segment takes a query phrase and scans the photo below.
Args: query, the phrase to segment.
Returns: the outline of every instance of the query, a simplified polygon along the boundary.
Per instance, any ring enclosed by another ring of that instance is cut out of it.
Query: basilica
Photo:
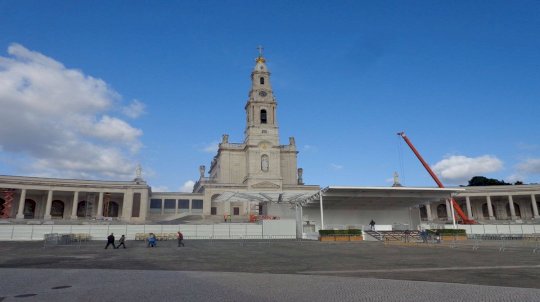
[[[146,224],[150,223],[183,224],[193,223],[206,224],[225,222],[256,222],[262,219],[294,219],[300,231],[330,228],[345,228],[366,226],[372,218],[384,225],[404,225],[412,229],[423,223],[448,223],[453,220],[449,198],[455,198],[469,217],[481,223],[535,223],[540,219],[537,200],[540,194],[540,185],[450,188],[370,187],[353,187],[331,186],[323,189],[317,185],[305,185],[303,179],[303,169],[297,166],[298,151],[294,137],[289,137],[286,144],[280,144],[277,103],[271,84],[271,74],[267,67],[265,58],[260,54],[256,59],[251,75],[251,87],[244,108],[246,116],[243,142],[230,142],[227,134],[223,135],[218,149],[207,170],[205,164],[199,167],[199,177],[191,193],[177,192],[156,192],[144,181],[140,168],[132,181],[115,181],[64,179],[0,175],[0,222],[16,224],[39,223],[69,224],[98,223]]]

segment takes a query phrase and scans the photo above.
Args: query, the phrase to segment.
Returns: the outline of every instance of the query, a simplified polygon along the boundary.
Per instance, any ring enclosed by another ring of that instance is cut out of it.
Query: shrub
[[[429,233],[434,234],[438,231],[440,235],[466,235],[466,233],[464,229],[431,229],[433,230],[428,230]]]
[[[319,230],[319,234],[322,236],[323,235],[361,235],[362,233],[363,232],[359,229],[349,229],[347,230]]]

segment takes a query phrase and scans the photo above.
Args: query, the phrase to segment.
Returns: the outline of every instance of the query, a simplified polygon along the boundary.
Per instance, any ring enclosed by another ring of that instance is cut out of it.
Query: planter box
[[[347,242],[352,241],[362,241],[363,239],[362,235],[357,234],[359,235],[354,234],[356,235],[321,235],[319,239],[321,241],[343,241]]]
[[[441,235],[441,240],[446,241],[452,241],[454,240],[459,241],[464,240],[468,240],[467,236],[465,235]]]

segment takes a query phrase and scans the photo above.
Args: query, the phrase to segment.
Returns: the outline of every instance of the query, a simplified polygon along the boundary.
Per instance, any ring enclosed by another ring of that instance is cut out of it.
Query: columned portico
[[[488,211],[490,221],[491,220],[495,220],[491,198],[489,195],[487,196],[486,196]]]
[[[531,203],[533,211],[533,218],[536,219],[540,218],[540,217],[536,200],[535,194],[531,194]]]
[[[508,201],[512,220],[516,220],[516,213],[513,199],[512,195],[508,195]]]
[[[448,221],[452,221],[452,218],[454,214],[452,212],[452,207],[448,198],[447,200],[446,198],[445,202],[446,206],[447,216]]]
[[[103,200],[104,194],[103,192],[99,192],[98,202],[98,206],[96,216],[99,219],[103,218]]]
[[[19,200],[18,211],[16,217],[18,219],[24,219],[24,213],[23,213],[26,196],[26,189],[22,189],[21,192],[21,194]]]
[[[75,220],[77,219],[77,211],[78,203],[79,191],[75,191],[74,193],[72,205],[72,209],[70,219]]]
[[[473,215],[471,206],[470,197],[468,196],[466,196],[466,200],[467,214],[469,218],[473,218]]]
[[[432,212],[431,209],[431,205],[428,203],[425,204],[427,214],[427,218],[428,222],[432,222],[433,220]]]
[[[44,219],[46,220],[50,220],[51,218],[51,213],[50,215],[52,202],[53,195],[53,191],[51,190],[49,190],[47,195],[47,199],[45,209]]]
[[[44,178],[34,177],[4,176],[0,175],[0,189],[8,189],[15,190],[18,203],[7,219],[13,219],[13,222],[20,223],[27,219],[52,220],[59,224],[63,220],[96,219],[101,220],[106,212],[108,221],[117,217],[126,222],[143,222],[146,218],[149,187],[141,178],[135,181],[102,181]],[[103,211],[106,205],[108,211]],[[137,209],[133,209],[135,202]],[[138,193],[136,199],[134,193]]]

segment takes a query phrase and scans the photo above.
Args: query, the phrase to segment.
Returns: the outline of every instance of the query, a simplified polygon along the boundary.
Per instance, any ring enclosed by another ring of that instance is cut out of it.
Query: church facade
[[[277,103],[271,84],[271,74],[267,67],[265,58],[260,54],[251,73],[251,85],[244,108],[246,117],[243,142],[229,142],[229,135],[224,134],[207,172],[205,165],[199,167],[199,177],[191,193],[177,192],[155,192],[143,179],[139,169],[133,181],[105,181],[12,176],[0,176],[0,222],[21,223],[84,223],[90,221],[98,221],[126,223],[211,223],[227,221],[246,222],[256,219],[295,219],[300,229],[324,226],[318,200],[313,200],[318,192],[328,199],[325,204],[329,209],[326,218],[336,226],[355,226],[367,224],[372,217],[380,217],[377,221],[391,224],[405,220],[416,220],[431,223],[448,223],[453,220],[449,200],[432,200],[420,202],[421,191],[429,188],[389,189],[356,187],[350,195],[332,195],[317,185],[305,185],[303,179],[303,169],[297,166],[298,152],[294,137],[289,137],[286,145],[280,142]],[[454,196],[468,216],[482,223],[536,223],[539,219],[540,185],[488,187],[462,187]],[[396,214],[392,219],[391,208],[404,212],[395,205],[414,195],[406,208],[405,219]],[[385,195],[386,207],[381,200]],[[413,212],[416,219],[409,218]],[[393,194],[394,200],[387,198]]]
[[[0,176],[0,218],[22,222],[29,220],[53,220],[57,222],[73,222],[88,220],[109,220],[133,223],[141,223],[151,221],[181,221],[185,216],[220,217],[232,217],[246,222],[252,215],[272,215],[272,201],[277,201],[285,196],[300,196],[294,193],[318,192],[319,186],[305,186],[302,179],[303,170],[297,167],[297,150],[294,137],[290,137],[287,145],[280,144],[277,107],[265,58],[259,55],[251,75],[251,87],[245,107],[246,121],[243,143],[229,142],[227,134],[223,135],[219,148],[210,165],[207,175],[205,165],[200,166],[200,178],[196,183],[192,193],[174,192],[153,192],[139,173],[133,181],[98,181],[11,176]],[[241,200],[237,198],[222,198],[231,194],[254,193]],[[276,200],[269,197],[273,192]],[[282,215],[288,211],[279,211]]]

